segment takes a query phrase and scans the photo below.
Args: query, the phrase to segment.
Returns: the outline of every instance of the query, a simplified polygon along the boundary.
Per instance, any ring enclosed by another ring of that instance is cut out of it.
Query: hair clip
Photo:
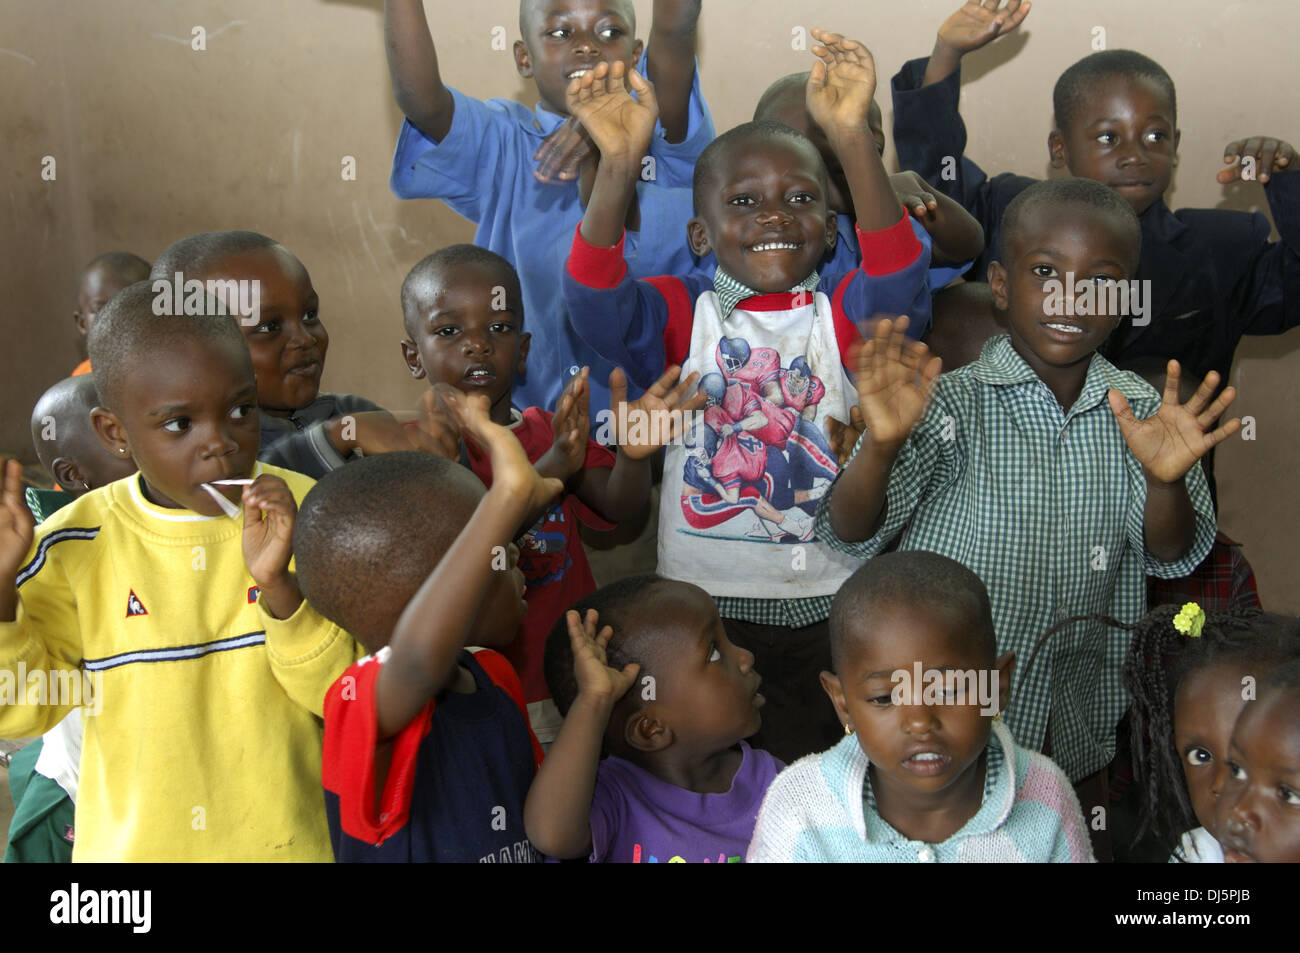
[[[1206,614],[1196,602],[1188,602],[1182,606],[1180,610],[1173,619],[1173,626],[1179,632],[1191,638],[1196,638],[1200,637],[1206,618]]]

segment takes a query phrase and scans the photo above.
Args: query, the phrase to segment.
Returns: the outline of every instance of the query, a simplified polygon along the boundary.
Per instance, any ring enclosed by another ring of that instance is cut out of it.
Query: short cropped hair
[[[1260,686],[1260,695],[1265,691],[1280,690],[1286,691],[1300,688],[1300,649],[1292,651],[1287,660],[1269,673],[1264,679]]]
[[[693,198],[694,212],[697,216],[705,205],[703,200],[706,190],[718,180],[722,164],[737,150],[759,142],[786,140],[807,148],[816,159],[819,170],[819,177],[824,190],[827,184],[828,176],[824,161],[813,143],[802,133],[780,122],[764,119],[741,124],[715,138],[701,153],[696,162],[693,181]]]
[[[829,625],[833,669],[839,675],[850,639],[870,639],[871,617],[879,607],[889,605],[914,606],[960,621],[987,663],[992,663],[996,655],[996,643],[990,601],[986,587],[974,572],[949,557],[928,551],[915,550],[893,552],[874,557],[853,573],[841,586],[832,603]]]
[[[93,271],[103,271],[113,275],[121,282],[129,284],[146,279],[149,275],[151,266],[148,261],[133,253],[118,251],[111,251],[102,254],[91,260],[82,270],[81,274],[85,276]]]
[[[37,401],[33,409],[30,423],[33,442],[38,458],[47,471],[53,474],[53,461],[60,456],[72,456],[91,440],[96,440],[89,413],[100,403],[92,375],[85,374],[61,380],[45,391]],[[43,439],[46,418],[54,420],[53,439]]]
[[[1098,80],[1114,76],[1148,80],[1162,87],[1168,97],[1172,118],[1176,120],[1176,90],[1172,78],[1158,63],[1146,56],[1131,50],[1098,51],[1085,57],[1066,69],[1057,80],[1053,93],[1054,116],[1057,129],[1064,133],[1076,119],[1080,110],[1090,95],[1090,88]]]
[[[175,273],[180,272],[188,278],[196,278],[207,273],[213,265],[228,257],[248,252],[278,246],[278,242],[264,235],[255,232],[239,230],[227,230],[198,233],[179,240],[165,249],[154,264],[150,274],[151,279],[172,280]]]
[[[1038,205],[1048,203],[1060,206],[1074,205],[1098,209],[1113,216],[1120,228],[1127,232],[1133,243],[1135,267],[1141,246],[1141,225],[1131,206],[1114,190],[1094,180],[1074,177],[1065,177],[1035,182],[1011,200],[1003,214],[997,248],[998,260],[1005,264],[1010,250],[1019,237],[1020,225],[1028,210]]]
[[[629,663],[636,662],[644,668],[654,656],[654,646],[635,623],[639,614],[643,619],[646,606],[655,588],[669,581],[660,576],[649,574],[623,578],[589,594],[570,607],[585,619],[588,609],[595,609],[599,617],[597,624],[598,631],[609,625],[614,631],[606,648],[607,665],[620,670]],[[544,650],[544,675],[554,701],[561,713],[566,714],[578,694],[574,671],[574,660],[565,613],[553,626]]]
[[[485,488],[470,470],[450,460],[424,452],[402,451],[366,457],[327,473],[306,495],[294,524],[293,547],[298,582],[304,597],[318,613],[346,629],[372,653],[386,645],[403,610],[466,525]]]
[[[247,345],[235,319],[214,301],[210,301],[203,314],[155,314],[155,296],[151,281],[145,280],[128,286],[113,297],[99,314],[91,329],[88,339],[88,350],[94,382],[102,403],[112,409],[119,409],[122,385],[128,377],[141,378],[147,375],[146,366],[158,358],[159,353],[183,340],[201,341],[212,344],[228,343],[247,355]]]
[[[497,271],[506,292],[507,302],[522,328],[524,317],[521,287],[517,271],[504,257],[484,247],[472,244],[457,244],[446,247],[427,256],[414,266],[402,283],[401,298],[405,327],[409,335],[414,335],[414,320],[418,315],[421,296],[425,294],[430,283],[438,276],[450,277],[458,266],[475,265]]]

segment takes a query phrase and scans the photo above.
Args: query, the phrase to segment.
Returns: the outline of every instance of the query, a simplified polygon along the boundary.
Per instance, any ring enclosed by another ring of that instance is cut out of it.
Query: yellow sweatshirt
[[[35,736],[55,725],[77,702],[86,704],[74,861],[328,861],[332,858],[321,787],[322,706],[326,690],[359,654],[353,638],[303,604],[289,620],[277,621],[264,611],[242,557],[242,521],[156,507],[144,498],[136,475],[85,495],[44,522],[17,577],[19,600],[16,622],[0,623],[0,737]],[[260,464],[260,470],[284,477],[299,503],[314,481],[299,474]]]

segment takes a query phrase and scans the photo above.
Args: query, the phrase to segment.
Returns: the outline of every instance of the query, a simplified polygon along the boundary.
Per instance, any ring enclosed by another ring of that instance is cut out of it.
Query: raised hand
[[[924,414],[942,366],[941,358],[932,357],[926,344],[908,339],[904,334],[909,318],[903,316],[896,320],[884,319],[876,325],[874,336],[860,347],[857,364],[857,391],[864,422],[873,442],[882,446],[901,445]]]
[[[1031,7],[1029,0],[1008,0],[1004,8],[999,0],[969,0],[943,23],[938,32],[938,39],[960,54],[969,53],[1016,29],[1026,17]]]
[[[1262,183],[1267,182],[1272,174],[1293,169],[1296,165],[1296,153],[1294,147],[1286,141],[1266,136],[1255,136],[1230,142],[1224,149],[1224,164],[1230,166],[1219,171],[1216,176],[1218,183],[1229,184],[1239,179],[1248,180],[1255,179]]]
[[[509,429],[490,421],[490,402],[485,394],[466,394],[449,387],[449,392],[442,394],[444,402],[456,420],[460,430],[488,452],[492,470],[492,486],[489,492],[510,501],[523,514],[539,511],[564,489],[564,483],[560,479],[542,477],[532,465],[519,441]]]
[[[680,436],[685,424],[684,414],[703,407],[707,399],[706,395],[699,391],[689,398],[684,397],[698,383],[699,373],[693,372],[683,379],[680,366],[674,364],[637,401],[627,402],[627,378],[622,368],[615,368],[610,375],[611,411],[615,425],[617,442],[621,451],[633,460],[643,459]],[[628,423],[627,432],[623,431],[623,421]]]
[[[612,627],[606,626],[597,633],[598,612],[590,608],[583,619],[576,610],[569,610],[565,615],[570,636],[578,694],[592,700],[603,699],[612,702],[617,701],[632,687],[640,670],[639,663],[629,663],[621,670],[610,667],[607,663],[606,649],[613,632]]]
[[[1178,404],[1180,369],[1178,362],[1171,360],[1168,364],[1162,402],[1156,414],[1144,420],[1136,419],[1127,401],[1119,391],[1111,390],[1108,395],[1110,406],[1118,421],[1124,440],[1136,459],[1142,464],[1150,479],[1166,484],[1172,484],[1182,480],[1193,465],[1213,447],[1241,428],[1240,418],[1233,418],[1212,431],[1208,430],[1236,398],[1235,388],[1227,387],[1210,403],[1220,379],[1217,371],[1207,374],[1201,385],[1185,404]]]
[[[583,164],[593,152],[593,143],[578,120],[571,115],[545,139],[535,152],[533,159],[539,163],[533,174],[536,179],[545,184],[564,184],[578,178]]]
[[[414,427],[408,435],[414,448],[455,460],[459,459],[460,453],[461,432],[459,424],[445,402],[444,395],[446,391],[456,391],[449,384],[439,383],[425,393],[422,399],[420,412]]]
[[[262,474],[243,490],[244,525],[242,539],[242,547],[245,563],[252,577],[262,591],[264,602],[277,618],[286,618],[294,611],[301,600],[301,595],[289,572],[289,565],[292,554],[292,538],[297,506],[291,491],[282,478],[268,474]]]
[[[639,164],[649,147],[658,116],[658,104],[651,84],[634,69],[630,70],[619,60],[612,65],[602,61],[593,69],[571,81],[566,93],[566,102],[570,111],[586,130],[599,151],[603,162]],[[634,99],[625,87],[624,76],[638,98]]]
[[[12,588],[18,570],[30,549],[34,536],[34,520],[24,501],[22,465],[18,460],[5,460],[0,472],[0,587]]]
[[[850,409],[850,421],[846,424],[834,417],[828,415],[825,420],[825,427],[830,447],[837,457],[838,465],[842,468],[846,466],[858,441],[867,428],[860,406],[854,404]]]
[[[874,60],[869,50],[862,44],[837,34],[814,28],[811,35],[819,42],[810,50],[819,59],[813,64],[806,90],[806,102],[812,119],[830,136],[837,131],[856,132],[865,129],[877,81]]]
[[[889,176],[890,183],[901,204],[908,209],[917,220],[925,223],[933,220],[939,206],[934,190],[917,172],[903,171]]]
[[[552,422],[553,430],[553,445],[538,463],[540,472],[566,480],[571,476],[583,469],[586,457],[588,435],[590,430],[590,404],[589,367],[584,366],[579,373],[571,378],[557,403]]]

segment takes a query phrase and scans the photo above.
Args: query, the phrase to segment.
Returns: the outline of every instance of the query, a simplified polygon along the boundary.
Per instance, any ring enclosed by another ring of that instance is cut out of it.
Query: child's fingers
[[[1273,168],[1274,156],[1280,143],[1275,139],[1265,139],[1262,144],[1259,155],[1258,170],[1258,177],[1261,182],[1267,181]]]
[[[1136,422],[1129,403],[1120,391],[1113,389],[1108,392],[1108,401],[1113,413],[1121,425],[1121,429],[1127,429],[1127,426]]]
[[[1164,389],[1162,395],[1162,402],[1175,407],[1179,402],[1181,368],[1176,360],[1169,360],[1166,366],[1166,377]],[[1195,399],[1195,394],[1188,403]]]
[[[625,371],[620,367],[616,367],[611,371],[608,383],[611,397],[611,408],[615,409],[627,401],[627,379]]]
[[[1215,420],[1219,419],[1227,408],[1236,400],[1237,392],[1233,386],[1226,387],[1215,401],[1197,417],[1198,424],[1203,430],[1209,428]]]
[[[1240,418],[1232,418],[1215,430],[1206,434],[1206,442],[1204,452],[1208,452],[1212,448],[1239,431],[1242,425]]]
[[[643,106],[652,107],[657,113],[658,109],[657,97],[653,85],[635,69],[630,69],[627,74],[628,85],[637,95],[638,100]]]

